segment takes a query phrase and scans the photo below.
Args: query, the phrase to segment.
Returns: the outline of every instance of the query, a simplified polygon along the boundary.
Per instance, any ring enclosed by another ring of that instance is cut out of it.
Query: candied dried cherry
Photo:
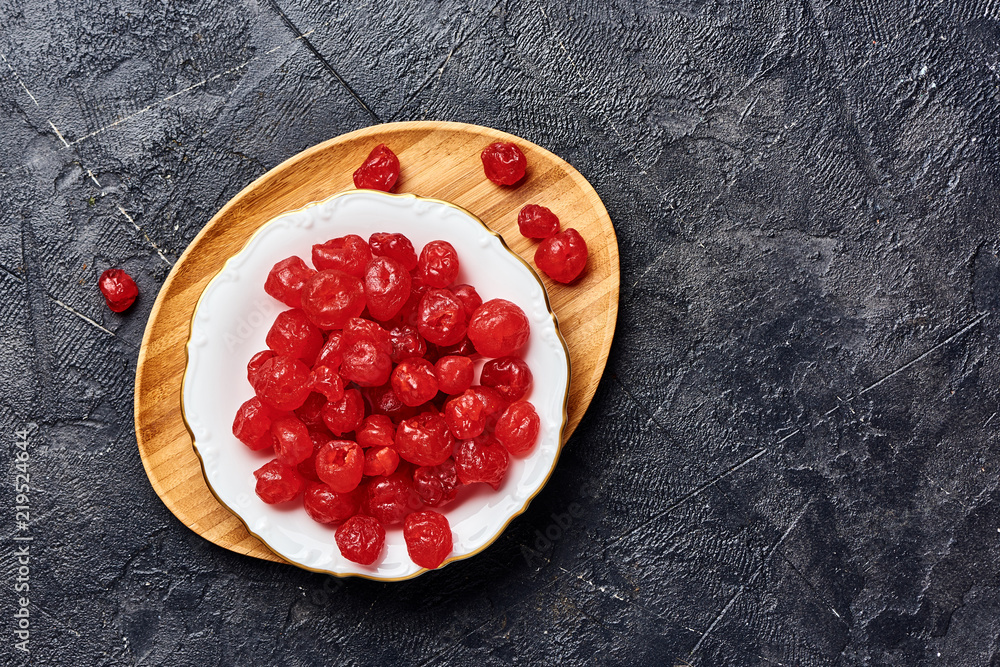
[[[303,490],[305,483],[295,467],[285,464],[276,458],[264,465],[253,473],[257,481],[255,487],[256,494],[266,503],[273,504],[294,500]]]
[[[453,537],[449,522],[446,517],[439,513],[431,511],[423,511],[410,514],[405,518],[403,532],[408,553],[412,561],[418,566],[429,569],[434,569],[440,566],[451,552],[453,548]]]
[[[115,268],[104,270],[99,279],[98,285],[109,309],[117,313],[127,310],[134,302],[138,295],[138,288],[134,280],[125,271]]]
[[[471,318],[476,309],[484,302],[474,287],[467,284],[459,284],[450,288],[453,294],[459,298],[463,305],[468,317]]]
[[[417,465],[435,466],[443,463],[450,455],[454,439],[443,416],[432,412],[424,412],[399,423],[395,439],[395,447],[401,458]]]
[[[418,406],[434,398],[438,391],[438,382],[434,372],[434,365],[422,358],[412,358],[400,362],[391,373],[391,384],[396,394],[403,403],[409,406]]]
[[[323,406],[327,402],[327,398],[314,390],[307,398],[301,407],[294,411],[295,416],[299,418],[308,428],[315,428],[321,425],[325,431],[322,419],[321,412]]]
[[[443,463],[436,466],[421,466],[416,468],[413,473],[413,485],[424,504],[428,506],[441,506],[451,501],[456,497],[459,484],[453,459],[449,458]]]
[[[292,411],[302,406],[310,393],[310,373],[308,367],[299,360],[283,355],[276,355],[262,364],[255,378],[254,390],[265,406],[282,411]]]
[[[319,328],[311,322],[303,310],[296,308],[279,313],[266,336],[266,345],[277,354],[282,354],[302,360],[306,365],[312,365],[324,344],[323,335]]]
[[[363,278],[365,269],[372,258],[372,253],[367,243],[358,235],[350,234],[343,237],[331,239],[321,244],[315,244],[312,249],[312,261],[317,270],[338,270],[357,278]]]
[[[274,445],[270,430],[272,420],[267,409],[263,405],[259,398],[255,396],[243,403],[237,412],[232,429],[234,435],[250,449],[256,451],[262,451]]]
[[[381,351],[377,345],[367,338],[356,342],[345,351],[341,371],[342,377],[363,387],[380,386],[388,380],[392,371],[392,364],[390,355]]]
[[[575,229],[570,228],[542,241],[536,249],[534,259],[536,266],[553,280],[560,283],[571,283],[582,273],[587,263],[588,253],[586,242]]]
[[[360,564],[369,565],[377,560],[383,549],[385,538],[385,530],[378,520],[371,517],[362,515],[354,515],[342,523],[335,532],[335,539],[342,554],[347,559]]]
[[[454,457],[458,479],[463,484],[482,482],[488,483],[494,490],[498,490],[507,470],[509,462],[509,456],[507,450],[493,438],[477,438],[463,441],[457,445]]]
[[[467,316],[462,302],[453,293],[446,289],[428,289],[421,298],[418,308],[417,328],[422,337],[428,341],[437,345],[450,345],[458,342],[466,335],[467,327]]]
[[[371,447],[364,452],[364,475],[369,476],[385,476],[390,475],[395,471],[399,464],[400,460],[396,451],[389,447]]]
[[[305,284],[317,271],[307,265],[299,256],[293,256],[277,262],[268,274],[264,287],[266,293],[285,304],[293,308],[301,308],[301,291]]]
[[[502,299],[493,299],[484,303],[475,311],[468,325],[468,336],[478,352],[488,357],[502,357],[512,355],[522,348],[529,338],[530,328],[528,320],[522,309],[512,302]]]
[[[331,331],[328,336],[315,361],[314,366],[326,366],[338,373],[342,362],[342,331]]]
[[[247,364],[247,376],[248,380],[252,386],[259,371],[264,362],[275,356],[275,352],[269,349],[256,353]]]
[[[334,371],[327,366],[318,365],[313,368],[311,382],[311,386],[314,392],[318,392],[329,401],[338,401],[344,396],[344,384],[342,378]]]
[[[339,436],[357,429],[362,423],[364,416],[364,402],[360,392],[356,389],[351,389],[344,392],[343,398],[338,401],[329,401],[322,408],[321,414],[325,424],[333,434]]]
[[[427,352],[427,345],[414,325],[400,325],[390,329],[389,334],[392,346],[391,359],[395,364],[414,357],[423,357]]]
[[[491,388],[478,385],[473,385],[469,391],[475,393],[484,405],[487,422],[487,428],[492,428],[501,414],[508,404],[498,392]]]
[[[439,358],[435,364],[434,371],[438,381],[438,390],[451,395],[461,394],[470,387],[474,378],[474,364],[467,356],[453,355],[447,355]]]
[[[542,239],[551,237],[559,232],[559,219],[548,207],[532,204],[528,204],[521,209],[518,216],[518,225],[520,233],[524,236],[530,238]]]
[[[362,164],[353,174],[353,180],[356,187],[360,189],[369,189],[389,192],[396,184],[400,171],[400,165],[397,155],[382,142],[374,148]]]
[[[308,458],[297,465],[296,469],[302,478],[308,482],[321,482],[315,470],[315,450]]]
[[[270,430],[274,440],[274,449],[278,460],[289,465],[296,465],[308,458],[313,452],[313,443],[307,427],[301,420],[294,416],[286,416],[273,421]]]
[[[343,331],[341,376],[364,387],[381,385],[388,381],[392,368],[391,356],[392,346],[388,332],[374,322],[360,318],[353,318],[347,322]]]
[[[337,493],[347,493],[354,490],[362,480],[365,459],[362,450],[355,442],[344,440],[333,440],[320,447],[316,453],[315,469],[319,478]]]
[[[517,401],[525,395],[532,382],[532,374],[526,362],[516,357],[507,356],[487,361],[483,366],[480,377],[480,383],[484,386],[492,388],[498,392],[502,398],[509,402]]]
[[[483,433],[487,424],[487,406],[477,393],[470,389],[447,401],[444,408],[444,418],[452,435],[459,439],[473,438]]]
[[[365,418],[361,426],[356,433],[356,439],[359,445],[364,448],[375,447],[393,447],[395,439],[395,427],[390,418],[382,414],[372,414]]]
[[[426,244],[421,251],[418,261],[418,271],[423,283],[430,287],[439,288],[447,287],[455,281],[460,269],[459,259],[457,253],[452,245],[446,241],[440,240],[435,240]]]
[[[410,294],[412,280],[409,273],[400,262],[390,257],[375,257],[370,261],[365,270],[363,286],[369,313],[374,319],[385,322],[395,316],[406,302]]]
[[[402,465],[397,471],[389,476],[371,479],[362,493],[361,511],[375,518],[386,525],[400,524],[406,515],[421,508],[422,504],[419,496],[413,487],[410,470]]]
[[[307,281],[302,291],[302,308],[311,321],[322,329],[338,329],[343,327],[350,318],[359,316],[365,309],[364,287],[358,278],[337,270],[326,270],[318,272]]]
[[[408,406],[402,403],[392,388],[391,383],[377,387],[363,388],[363,394],[373,414],[378,414],[390,417],[392,421],[398,423],[402,420],[416,415],[420,411],[416,408]]]
[[[338,493],[322,482],[315,482],[307,485],[303,498],[303,505],[305,510],[313,520],[323,524],[327,524],[345,521],[356,514],[359,508],[360,502],[358,490],[347,493]]]
[[[494,434],[496,438],[511,454],[520,455],[529,452],[534,446],[537,440],[540,428],[540,420],[533,405],[526,401],[518,401],[511,404],[502,414],[497,422]]]
[[[489,180],[499,185],[513,185],[524,177],[526,170],[526,159],[523,153],[515,144],[508,142],[494,142],[486,147],[481,154],[481,158],[484,168],[484,173]]]
[[[400,262],[407,271],[413,271],[417,266],[418,259],[412,242],[404,234],[394,233],[373,233],[368,240],[372,255],[390,257]]]

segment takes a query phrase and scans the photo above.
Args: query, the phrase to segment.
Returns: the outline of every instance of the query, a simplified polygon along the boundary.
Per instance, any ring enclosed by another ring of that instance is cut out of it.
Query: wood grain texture
[[[512,249],[531,263],[536,243],[517,233],[516,214],[525,203],[541,203],[555,210],[565,227],[575,227],[588,242],[590,254],[584,277],[568,287],[543,278],[571,354],[572,372],[566,439],[574,431],[594,395],[603,372],[614,333],[618,307],[619,267],[617,243],[612,223],[597,193],[575,169],[554,154],[519,138],[495,130],[466,124],[422,121],[380,125],[349,133],[308,149],[265,174],[224,206],[196,237],[169,274],[152,309],[138,359],[135,396],[135,425],[140,456],[155,492],[183,523],[211,542],[237,552],[269,560],[282,560],[247,532],[241,521],[218,502],[207,486],[180,411],[181,383],[186,364],[185,347],[196,302],[206,286],[228,258],[240,250],[258,228],[278,215],[353,187],[352,174],[374,145],[384,141],[399,155],[403,170],[395,190],[446,200],[468,209],[501,234]],[[498,140],[516,141],[525,152],[529,166],[526,180],[516,188],[499,188],[484,178],[479,153],[486,144]]]

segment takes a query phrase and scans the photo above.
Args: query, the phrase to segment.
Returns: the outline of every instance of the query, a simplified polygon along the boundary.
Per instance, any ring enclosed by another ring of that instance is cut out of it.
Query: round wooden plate
[[[557,155],[522,139],[493,129],[460,123],[421,121],[378,125],[342,135],[304,151],[263,175],[226,204],[195,238],[170,272],[153,306],[138,357],[135,390],[135,426],[140,455],[153,488],[173,514],[196,533],[222,547],[259,558],[284,562],[248,532],[242,522],[217,501],[206,483],[180,411],[180,394],[192,317],[201,292],[229,257],[240,251],[258,228],[278,215],[353,187],[352,174],[376,144],[385,143],[398,155],[403,169],[395,190],[450,201],[472,212],[503,237],[509,247],[531,263],[536,243],[519,235],[516,220],[519,209],[528,202],[549,206],[560,218],[563,228],[575,227],[588,242],[590,256],[584,276],[569,287],[543,278],[571,355],[572,373],[565,438],[573,432],[594,395],[605,366],[616,324],[619,286],[619,265],[617,243],[612,223],[598,195],[582,175]],[[483,176],[480,151],[493,141],[513,141],[521,147],[529,164],[526,179],[516,188],[497,187]]]

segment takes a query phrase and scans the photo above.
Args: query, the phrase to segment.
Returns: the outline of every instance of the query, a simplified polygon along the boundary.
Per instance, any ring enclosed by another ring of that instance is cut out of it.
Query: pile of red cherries
[[[340,523],[334,538],[346,559],[371,565],[381,553],[387,527],[402,523],[409,555],[419,567],[437,568],[452,551],[452,535],[446,517],[435,511],[455,498],[460,485],[482,483],[498,488],[505,476],[510,455],[525,455],[535,445],[541,423],[532,404],[523,400],[533,380],[529,366],[518,356],[530,336],[529,321],[520,307],[503,299],[482,300],[473,285],[455,284],[461,266],[455,249],[446,241],[431,241],[417,254],[409,239],[398,233],[375,233],[367,241],[353,234],[313,246],[311,267],[297,256],[277,262],[267,277],[264,291],[291,308],[279,314],[265,337],[268,348],[251,358],[246,373],[256,395],[239,408],[232,428],[236,438],[255,451],[273,451],[275,457],[255,472],[257,495],[267,503],[285,503],[301,498],[307,514],[319,523]],[[475,357],[488,357],[474,385]]]
[[[529,321],[520,307],[504,299],[483,300],[473,285],[456,284],[461,264],[454,247],[445,240],[430,241],[418,253],[406,235],[385,232],[369,236],[346,235],[312,247],[311,266],[296,255],[276,263],[266,278],[264,291],[290,308],[277,316],[266,336],[267,348],[248,361],[247,377],[256,394],[238,408],[232,433],[251,450],[272,453],[275,457],[255,471],[257,495],[267,504],[301,502],[309,517],[322,524],[336,524],[335,540],[344,558],[367,566],[377,561],[383,551],[386,527],[401,525],[410,559],[421,568],[438,568],[453,551],[452,530],[440,509],[455,499],[463,485],[488,484],[496,491],[503,482],[511,456],[528,455],[538,439],[541,422],[533,405],[524,399],[532,383],[532,372],[520,356],[530,336]],[[535,255],[536,264],[556,281],[571,282],[584,270],[587,246],[574,229],[559,233],[559,220],[546,208],[529,204],[519,213],[519,228],[525,236],[543,239]],[[353,176],[357,187],[390,191],[400,175],[398,158],[385,145],[378,145]],[[495,183],[509,185],[525,178],[524,155],[512,144],[491,144],[482,153],[485,175]],[[477,359],[486,358],[475,384]]]

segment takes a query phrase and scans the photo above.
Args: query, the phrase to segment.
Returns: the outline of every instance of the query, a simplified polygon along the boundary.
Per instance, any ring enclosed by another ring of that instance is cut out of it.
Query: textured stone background
[[[996,222],[1000,208],[1000,6],[993,0],[720,3],[709,0],[340,2],[336,0],[205,0],[200,2],[0,0],[0,311],[0,406],[6,466],[0,489],[4,582],[0,593],[2,664],[27,662],[13,647],[14,430],[34,421],[31,453],[31,663],[67,665],[288,665],[368,663],[726,665],[1000,665],[1000,493],[998,489],[1000,246]],[[545,491],[488,552],[411,582],[391,585],[337,580],[224,552],[185,529],[154,496],[137,456],[131,412],[135,357],[152,300],[175,259],[215,211],[256,176],[320,140],[376,122],[422,118],[468,121],[516,133],[564,156],[594,184],[615,221],[622,253],[621,315],[611,360],[598,394]],[[96,276],[111,265],[134,274],[144,296],[124,317],[108,312],[95,287]]]

